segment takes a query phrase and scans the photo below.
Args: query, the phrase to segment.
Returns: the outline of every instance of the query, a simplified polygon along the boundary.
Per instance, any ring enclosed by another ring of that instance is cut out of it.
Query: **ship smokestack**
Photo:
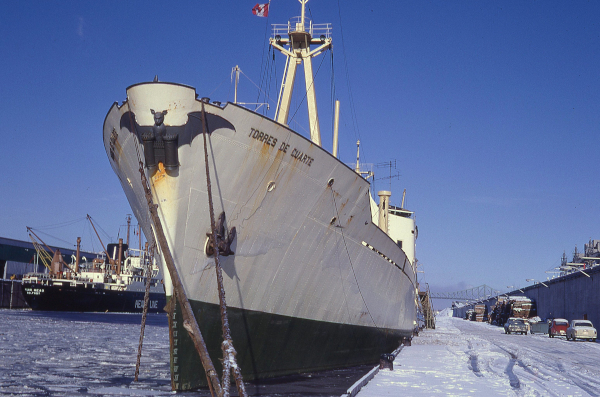
[[[61,261],[61,253],[59,249],[57,249],[54,253],[54,255],[51,264],[51,275],[56,276],[60,274],[63,270],[63,267]]]
[[[79,273],[80,260],[80,248],[81,238],[79,237],[77,237],[77,244],[76,255],[75,272],[78,273]]]
[[[391,195],[391,191],[378,191],[378,195],[380,199],[379,202],[379,228],[383,230],[386,234],[388,231],[388,221],[389,203],[389,199]]]
[[[121,274],[121,268],[123,249],[123,239],[121,238],[120,237],[119,242],[118,258],[117,269],[117,276]]]

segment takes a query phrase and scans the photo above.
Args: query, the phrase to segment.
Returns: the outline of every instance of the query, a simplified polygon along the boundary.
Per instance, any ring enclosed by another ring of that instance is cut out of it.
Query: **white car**
[[[597,337],[597,332],[590,320],[572,320],[570,326],[567,328],[566,337],[568,341],[570,339],[574,341],[577,339],[587,339],[591,341],[595,341]]]

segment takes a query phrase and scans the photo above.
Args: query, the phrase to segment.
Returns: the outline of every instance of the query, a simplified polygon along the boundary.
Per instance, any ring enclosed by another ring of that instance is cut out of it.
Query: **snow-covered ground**
[[[580,341],[570,343],[563,338],[550,338],[546,335],[506,335],[500,327],[449,317],[446,311],[436,318],[436,329],[422,331],[412,342],[412,346],[404,348],[395,360],[393,371],[382,370],[359,392],[358,397],[451,395],[456,396],[589,396],[600,396],[600,344]]]

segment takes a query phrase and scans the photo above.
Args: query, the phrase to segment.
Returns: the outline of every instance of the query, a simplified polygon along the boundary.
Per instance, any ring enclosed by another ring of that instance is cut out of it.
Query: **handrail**
[[[311,37],[320,36],[325,36],[325,38],[330,38],[332,31],[332,27],[331,23],[313,24],[311,20],[305,17],[305,25],[304,30],[309,33]],[[298,31],[297,27],[301,22],[301,17],[294,17],[289,20],[287,24],[272,24],[272,38],[286,34]],[[309,24],[307,29],[306,24]]]

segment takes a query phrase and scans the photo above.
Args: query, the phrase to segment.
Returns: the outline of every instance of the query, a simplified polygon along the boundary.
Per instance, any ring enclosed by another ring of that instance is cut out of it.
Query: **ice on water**
[[[33,312],[26,310],[0,310],[0,395],[33,396],[77,396],[81,395],[124,396],[171,396],[168,342],[168,328],[166,314],[149,315],[146,325],[144,343],[138,383],[133,382],[140,332],[141,314]]]
[[[149,315],[146,325],[139,379],[137,383],[133,382],[138,347],[141,318],[140,314],[36,312],[25,310],[0,310],[0,395],[33,396],[173,396],[170,386],[168,326],[166,314]],[[349,369],[328,371],[283,378],[279,381],[271,381],[245,384],[248,395],[265,397],[300,396],[328,397],[338,396],[370,369],[367,365]],[[207,389],[176,394],[185,397],[208,397],[211,393]],[[232,386],[231,395],[236,395]]]

